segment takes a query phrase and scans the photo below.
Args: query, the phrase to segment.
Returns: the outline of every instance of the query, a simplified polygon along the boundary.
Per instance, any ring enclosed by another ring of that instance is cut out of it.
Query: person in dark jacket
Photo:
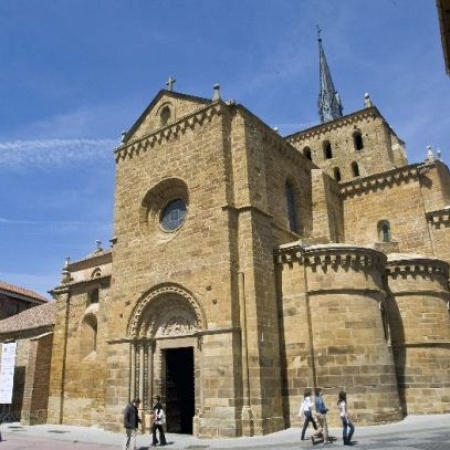
[[[165,415],[161,401],[161,397],[156,395],[156,403],[153,408],[153,412],[152,437],[152,446],[156,446],[158,444],[157,433],[156,435],[157,429],[159,433],[159,437],[160,445],[163,446],[168,445],[166,440],[164,430],[164,425],[166,421]]]
[[[140,403],[140,399],[136,398],[132,402],[127,405],[124,412],[124,425],[126,432],[126,437],[123,449],[126,450],[137,450],[136,440],[138,427],[141,420],[139,417],[138,408]]]

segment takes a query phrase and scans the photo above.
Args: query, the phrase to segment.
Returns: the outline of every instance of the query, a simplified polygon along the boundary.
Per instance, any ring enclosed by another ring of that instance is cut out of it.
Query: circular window
[[[179,228],[183,223],[185,219],[186,215],[186,202],[182,199],[176,199],[169,202],[165,207],[160,216],[160,223],[162,227],[165,231],[173,231]]]

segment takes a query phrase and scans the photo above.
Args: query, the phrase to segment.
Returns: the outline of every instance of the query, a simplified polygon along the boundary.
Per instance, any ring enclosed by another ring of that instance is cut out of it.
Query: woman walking
[[[304,397],[300,407],[299,413],[299,417],[304,417],[304,422],[302,431],[301,436],[301,440],[305,440],[305,436],[306,430],[309,424],[312,423],[314,430],[317,430],[317,426],[315,421],[313,417],[312,411],[313,403],[311,399],[311,393],[312,393],[311,389],[306,389],[304,392]]]
[[[337,404],[340,410],[340,416],[343,426],[343,437],[344,445],[353,445],[351,439],[354,433],[355,428],[350,419],[348,415],[347,406],[347,401],[346,392],[342,391],[339,394],[339,396]]]

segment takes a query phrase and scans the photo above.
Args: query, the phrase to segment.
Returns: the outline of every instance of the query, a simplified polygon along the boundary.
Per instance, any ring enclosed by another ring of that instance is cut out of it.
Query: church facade
[[[99,248],[85,259],[66,263],[60,284],[51,291],[56,303],[48,418],[48,422],[102,427],[113,430],[122,429],[122,410],[131,397],[141,397],[143,417],[159,394],[167,409],[167,431],[189,433],[206,438],[262,435],[300,424],[296,415],[305,387],[323,387],[327,404],[334,405],[339,391],[346,390],[359,424],[368,425],[400,420],[407,414],[450,413],[450,297],[448,285],[450,256],[450,174],[446,165],[429,150],[425,163],[408,164],[404,145],[367,95],[363,109],[344,116],[319,41],[322,88],[319,101],[322,123],[284,138],[241,104],[223,101],[216,85],[211,100],[162,89],[115,149],[116,171],[114,231],[111,250]],[[331,406],[330,422],[337,424],[338,416]]]

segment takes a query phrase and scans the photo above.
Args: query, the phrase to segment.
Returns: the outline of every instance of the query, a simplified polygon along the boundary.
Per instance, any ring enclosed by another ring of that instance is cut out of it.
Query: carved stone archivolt
[[[134,338],[175,337],[192,335],[206,328],[206,322],[204,313],[200,306],[191,293],[179,286],[174,284],[166,284],[155,288],[147,292],[137,304],[130,320],[128,330],[128,336]]]

